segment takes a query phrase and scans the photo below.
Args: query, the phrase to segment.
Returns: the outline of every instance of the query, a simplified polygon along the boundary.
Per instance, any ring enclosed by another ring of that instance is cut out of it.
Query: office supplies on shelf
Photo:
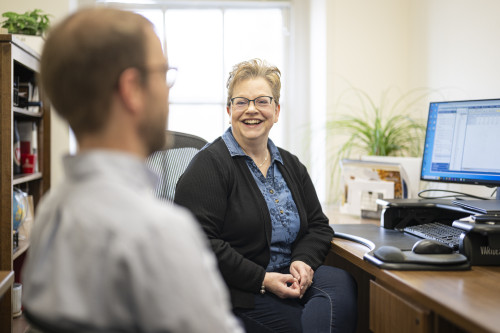
[[[12,147],[13,152],[12,156],[13,160],[13,173],[14,175],[21,174],[22,171],[21,166],[21,144],[17,120],[14,120],[13,123],[13,149]]]
[[[29,173],[33,173],[38,171],[38,161],[37,157],[38,151],[38,133],[37,125],[35,121],[21,121],[18,123],[21,146],[21,159],[22,173],[26,174]]]
[[[2,246],[0,250],[0,270],[4,272],[0,277],[0,295],[4,301],[0,306],[0,313],[6,314],[0,318],[0,331],[10,332],[12,328],[12,318],[8,314],[12,313],[12,302],[7,300],[5,295],[11,298],[11,287],[15,276],[17,281],[20,275],[26,255],[25,254],[30,245],[29,241],[22,237],[31,224],[27,216],[14,236],[10,223],[15,207],[13,207],[13,187],[19,188],[28,193],[31,200],[30,208],[35,210],[41,198],[50,188],[51,162],[51,147],[50,143],[51,115],[50,103],[46,103],[40,107],[33,107],[21,108],[19,104],[19,82],[37,82],[38,71],[40,67],[39,56],[20,40],[17,35],[9,34],[0,34],[0,45],[3,51],[0,66],[0,80],[2,87],[2,102],[0,106],[1,118],[0,142],[3,148],[1,152],[2,170],[0,177],[2,202],[3,206],[0,212],[0,218],[4,226],[0,231],[0,242]],[[21,163],[21,142],[20,133],[17,131],[18,145],[12,146],[14,133],[18,123],[26,121],[36,123],[37,129],[37,153],[39,164],[37,173],[31,174],[23,174]],[[17,154],[19,163],[16,170],[11,161]],[[38,91],[39,96],[30,100],[43,100],[43,91]],[[19,239],[19,246],[13,251],[15,239]],[[12,222],[12,227],[17,226]],[[37,90],[35,86],[34,95]]]

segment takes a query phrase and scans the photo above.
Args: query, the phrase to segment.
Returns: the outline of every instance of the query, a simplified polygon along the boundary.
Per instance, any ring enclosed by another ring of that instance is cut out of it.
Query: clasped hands
[[[293,261],[290,266],[290,274],[285,274],[274,272],[266,272],[263,284],[268,292],[271,292],[281,298],[302,298],[304,294],[311,285],[312,284],[314,272],[310,266],[301,261]]]

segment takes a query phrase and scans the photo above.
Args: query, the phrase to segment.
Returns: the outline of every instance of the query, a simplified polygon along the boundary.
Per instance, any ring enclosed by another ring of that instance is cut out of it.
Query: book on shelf
[[[21,147],[20,138],[17,119],[16,121],[15,119],[13,122],[13,175],[17,175],[22,173],[21,160]]]

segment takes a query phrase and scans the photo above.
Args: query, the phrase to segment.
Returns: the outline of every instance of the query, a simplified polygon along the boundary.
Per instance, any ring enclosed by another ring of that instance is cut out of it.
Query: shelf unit
[[[29,245],[29,241],[20,241],[18,247],[13,252],[13,243],[12,222],[13,188],[16,187],[32,196],[35,210],[40,199],[50,186],[50,108],[47,102],[40,107],[32,108],[21,108],[14,105],[14,77],[20,77],[24,81],[32,81],[36,86],[36,78],[39,68],[39,55],[13,35],[9,34],[0,34],[0,192],[1,200],[0,223],[0,326],[3,332],[12,332],[12,283],[20,280],[22,264]],[[38,148],[37,152],[38,166],[38,172],[34,173],[14,175],[13,164],[13,144],[14,132],[13,128],[14,120],[35,122],[37,126],[37,136]]]

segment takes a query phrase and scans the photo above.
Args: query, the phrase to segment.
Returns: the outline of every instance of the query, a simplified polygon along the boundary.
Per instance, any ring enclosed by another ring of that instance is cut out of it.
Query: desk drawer
[[[371,279],[370,284],[370,299],[369,312],[370,330],[374,333],[407,332],[420,332],[422,333],[431,331],[431,315],[430,311],[414,304],[410,303]]]

